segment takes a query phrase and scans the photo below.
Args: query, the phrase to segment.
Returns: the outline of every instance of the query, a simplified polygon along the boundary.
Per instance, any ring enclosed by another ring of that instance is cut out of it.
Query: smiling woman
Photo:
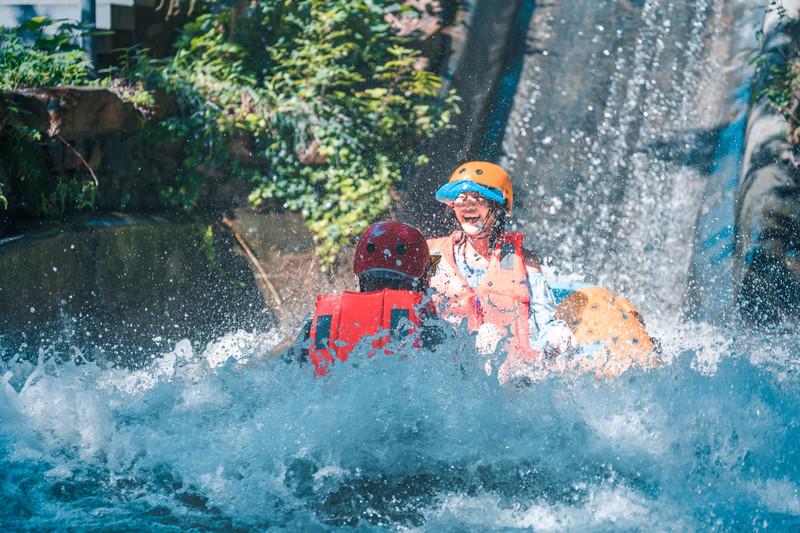
[[[500,215],[506,211],[496,209],[492,201],[476,193],[461,193],[453,203],[453,207],[456,218],[458,222],[466,233],[470,235],[478,235],[488,228],[492,228]]]
[[[429,240],[430,253],[442,256],[441,265],[431,280],[431,286],[437,293],[436,300],[443,318],[457,324],[465,320],[468,328],[478,334],[477,342],[480,350],[488,355],[501,346],[510,355],[497,371],[502,382],[523,374],[526,365],[540,363],[544,355],[553,358],[575,343],[567,325],[555,318],[553,296],[543,277],[536,255],[523,247],[523,235],[505,231],[505,221],[513,206],[513,187],[510,177],[501,167],[487,162],[474,161],[463,164],[454,171],[449,181],[437,191],[436,199],[453,209],[459,228],[448,236]]]
[[[428,240],[431,253],[441,256],[440,266],[431,281],[441,316],[454,324],[465,320],[468,329],[476,334],[477,349],[486,356],[506,352],[507,356],[497,370],[500,383],[534,380],[544,370],[593,372],[597,375],[617,376],[633,366],[651,367],[658,364],[657,345],[648,334],[638,310],[626,299],[603,288],[580,284],[567,288],[568,296],[556,305],[554,292],[543,276],[537,256],[523,245],[523,234],[505,232],[506,220],[513,205],[513,188],[510,176],[500,166],[475,160],[461,165],[435,195],[452,210],[459,228],[447,236]],[[486,363],[487,374],[493,371],[493,360]]]

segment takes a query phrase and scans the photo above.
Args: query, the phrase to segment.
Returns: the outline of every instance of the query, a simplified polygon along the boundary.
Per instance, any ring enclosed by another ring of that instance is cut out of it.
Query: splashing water
[[[628,2],[576,2],[535,9],[527,46],[542,52],[525,57],[502,148],[501,162],[509,169],[520,189],[516,222],[534,246],[559,272],[582,274],[592,281],[626,294],[650,316],[672,321],[681,314],[687,289],[696,228],[720,141],[720,130],[737,120],[730,116],[732,99],[748,97],[737,93],[739,84],[751,74],[746,54],[753,52],[763,4],[754,2],[684,1],[648,0],[637,7]],[[739,136],[743,136],[744,124],[738,121]],[[730,170],[735,184],[738,166]],[[733,219],[722,222],[732,227]]]
[[[800,448],[798,367],[786,358],[800,348],[795,337],[763,346],[705,337],[702,348],[688,346],[668,354],[672,364],[648,373],[633,372],[616,381],[598,381],[586,376],[551,376],[529,388],[505,390],[483,372],[479,357],[453,339],[439,351],[369,359],[359,352],[324,379],[314,379],[310,368],[278,359],[260,360],[257,355],[271,343],[265,336],[239,332],[228,335],[199,354],[184,340],[140,371],[87,365],[7,365],[0,393],[0,483],[4,511],[0,520],[5,528],[182,528],[283,527],[293,529],[329,526],[458,528],[616,529],[661,524],[667,529],[788,527],[797,524],[800,511],[800,467],[795,459]],[[733,344],[741,355],[729,356]]]
[[[524,105],[513,111],[504,146],[515,176],[565,172],[580,178],[566,194],[531,181],[519,205],[542,196],[542,211],[529,207],[517,221],[562,270],[588,273],[634,297],[665,348],[663,368],[629,372],[617,380],[596,380],[589,376],[549,375],[529,388],[500,388],[466,338],[449,338],[438,350],[369,359],[359,350],[323,379],[314,379],[310,367],[266,356],[280,340],[278,332],[232,332],[199,349],[186,338],[134,370],[87,362],[68,335],[44,349],[26,346],[17,354],[0,339],[0,525],[4,530],[117,530],[256,529],[319,530],[342,527],[442,530],[689,530],[796,529],[800,523],[800,377],[800,336],[793,334],[767,337],[680,319],[695,223],[707,177],[675,147],[703,143],[701,132],[726,105],[714,82],[716,69],[725,68],[710,51],[726,47],[736,17],[740,3],[658,1],[619,3],[575,2],[590,27],[583,46],[612,67],[601,105],[587,102],[595,130],[580,121],[571,130],[536,114],[554,102],[538,100],[552,93],[521,79]],[[598,19],[609,8],[621,9],[642,31],[614,46],[602,39],[629,30]]]

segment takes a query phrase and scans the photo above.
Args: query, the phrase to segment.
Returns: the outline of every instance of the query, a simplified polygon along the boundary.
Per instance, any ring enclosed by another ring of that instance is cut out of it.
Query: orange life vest
[[[526,358],[534,358],[538,354],[531,348],[529,327],[530,303],[530,292],[523,253],[523,236],[518,233],[505,233],[496,245],[490,258],[488,268],[475,289],[470,286],[458,267],[455,256],[455,247],[464,234],[458,230],[449,236],[427,240],[431,254],[441,254],[442,258],[430,283],[436,293],[434,300],[441,317],[452,322],[459,322],[466,317],[469,331],[476,331],[485,323],[493,324],[507,333],[508,339],[504,349]]]
[[[415,333],[422,320],[420,305],[424,294],[407,291],[385,289],[380,291],[360,293],[351,292],[318,295],[310,332],[309,356],[315,367],[315,376],[326,375],[329,366],[337,360],[346,361],[355,346],[362,338],[376,335],[383,330],[386,334],[372,339],[370,357],[379,349],[384,347],[391,339]],[[421,339],[417,338],[413,340],[413,347],[421,348]],[[391,350],[383,350],[387,354],[391,354]],[[409,321],[412,327],[407,328]]]

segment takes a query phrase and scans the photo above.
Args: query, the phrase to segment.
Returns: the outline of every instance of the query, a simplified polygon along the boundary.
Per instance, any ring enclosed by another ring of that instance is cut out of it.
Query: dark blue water
[[[659,530],[796,528],[800,523],[800,393],[796,354],[800,352],[798,336],[763,340],[698,329],[675,332],[686,341],[665,351],[666,366],[649,372],[631,371],[620,379],[599,381],[590,376],[550,375],[530,387],[504,389],[483,372],[483,360],[455,338],[439,352],[366,360],[362,353],[324,379],[313,379],[310,368],[257,357],[272,342],[268,336],[236,332],[198,353],[185,340],[141,371],[102,368],[97,365],[6,363],[0,395],[0,523],[6,529],[211,529],[281,527],[292,529],[335,526],[445,530],[510,528],[563,529],[637,529],[656,525]]]

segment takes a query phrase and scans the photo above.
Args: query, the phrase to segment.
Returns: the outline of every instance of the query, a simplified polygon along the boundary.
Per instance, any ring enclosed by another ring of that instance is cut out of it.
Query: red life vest
[[[436,292],[434,299],[441,317],[452,322],[459,322],[466,317],[469,331],[476,331],[485,323],[493,324],[507,334],[506,350],[529,359],[539,355],[530,345],[529,319],[530,311],[530,291],[523,252],[523,236],[518,233],[504,233],[492,252],[487,270],[476,288],[470,287],[467,280],[458,267],[455,257],[455,246],[463,236],[463,232],[457,231],[448,236],[427,240],[432,254],[439,253],[442,257],[436,273],[429,283]]]
[[[311,325],[309,355],[315,367],[315,376],[326,375],[329,366],[337,360],[345,361],[357,343],[363,338],[376,335],[383,330],[386,334],[372,339],[370,357],[379,349],[384,347],[391,339],[414,334],[421,323],[423,294],[409,291],[384,289],[380,291],[362,293],[348,292],[341,294],[326,294],[317,296],[315,313]],[[421,347],[421,338],[415,338],[412,345],[417,348]],[[403,330],[409,323],[413,324],[411,328]],[[387,354],[391,354],[391,350],[383,350]]]

